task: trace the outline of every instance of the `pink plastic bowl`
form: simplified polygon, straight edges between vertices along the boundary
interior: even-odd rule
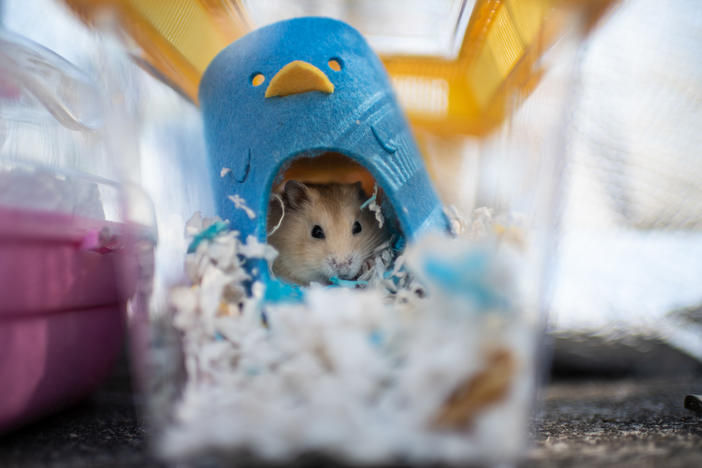
[[[0,432],[69,404],[89,394],[108,374],[121,349],[125,333],[126,302],[134,287],[123,282],[127,252],[125,245],[99,243],[97,233],[106,228],[114,233],[121,225],[102,221],[88,220],[62,214],[0,208]]]

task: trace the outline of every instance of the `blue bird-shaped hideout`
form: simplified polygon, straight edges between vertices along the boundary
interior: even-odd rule
[[[358,32],[345,23],[328,18],[306,17],[279,22],[254,31],[239,39],[220,52],[207,68],[200,85],[199,96],[203,116],[210,168],[219,216],[230,221],[230,226],[241,233],[242,240],[251,234],[261,241],[266,241],[266,218],[270,193],[285,168],[298,158],[311,158],[324,153],[339,153],[360,164],[370,173],[384,193],[384,203],[392,208],[393,224],[407,241],[411,241],[429,230],[447,230],[447,222],[405,118],[395,98],[386,72],[381,62]],[[238,208],[230,197],[243,199],[249,210]]]

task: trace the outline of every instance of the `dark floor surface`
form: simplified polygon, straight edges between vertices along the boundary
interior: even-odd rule
[[[620,379],[595,382],[555,382],[546,387],[542,408],[534,419],[533,432],[534,444],[522,466],[584,467],[597,466],[667,467],[702,467],[702,416],[685,409],[683,403],[685,394],[702,390],[702,378],[678,378]]]
[[[702,393],[702,375],[691,377],[619,378],[604,380],[555,380],[544,389],[541,407],[537,411],[532,427],[533,445],[519,466],[574,467],[612,466],[653,467],[702,467],[702,416],[683,408],[683,399],[687,393]],[[125,365],[121,364],[108,381],[89,399],[77,405],[0,438],[0,467],[156,467],[165,466],[149,457],[145,431],[137,416],[138,401],[134,402]]]

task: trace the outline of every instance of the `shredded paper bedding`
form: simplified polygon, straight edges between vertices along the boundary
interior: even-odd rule
[[[468,457],[503,458],[515,455],[523,444],[533,371],[533,327],[520,313],[518,273],[523,254],[514,229],[497,224],[488,209],[477,209],[467,221],[455,209],[447,210],[453,235],[431,235],[408,247],[399,256],[388,244],[378,250],[357,282],[349,287],[315,284],[305,289],[302,301],[265,302],[265,280],[252,281],[243,263],[250,258],[275,259],[275,249],[250,237],[242,243],[237,232],[217,218],[208,219],[196,214],[185,227],[192,247],[186,257],[186,270],[191,284],[173,289],[170,294],[172,326],[178,331],[185,376],[160,442],[161,453],[170,458],[189,457],[205,451],[246,451],[264,459],[283,460],[305,453],[321,452],[353,462],[377,462],[395,460],[464,460]]]

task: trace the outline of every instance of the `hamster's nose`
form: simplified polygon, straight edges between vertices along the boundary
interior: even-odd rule
[[[354,257],[350,256],[345,259],[341,260],[337,258],[330,258],[330,265],[337,274],[342,277],[351,275],[352,271],[351,270]]]
[[[349,266],[352,262],[352,257],[348,256],[345,260],[341,260],[337,258],[331,258],[330,262],[332,266],[338,267]]]
[[[279,70],[271,80],[269,85],[265,93],[266,98],[277,96],[283,97],[289,95],[303,93],[311,91],[320,91],[324,93],[330,94],[334,92],[334,86],[324,72],[310,63],[301,60],[297,60],[289,63]]]

